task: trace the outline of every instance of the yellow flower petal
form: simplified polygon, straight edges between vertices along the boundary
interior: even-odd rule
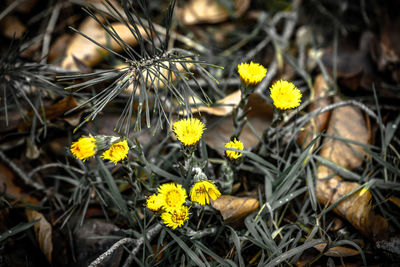
[[[182,185],[174,183],[167,183],[169,184],[164,184],[162,185],[158,188],[159,196],[162,200],[164,203],[164,209],[167,211],[173,209],[175,209],[183,205],[186,200],[187,196],[187,194],[184,188],[182,188]]]
[[[147,200],[146,205],[148,209],[154,212],[158,212],[162,209],[165,204],[162,198],[157,194],[152,194]]]
[[[95,155],[96,151],[96,142],[95,144],[96,139],[92,137],[82,137],[77,141],[72,143],[70,150],[73,155],[77,158],[84,161],[89,158]]]
[[[191,201],[199,203],[201,205],[209,204],[209,197],[213,200],[217,199],[221,194],[220,192],[215,185],[211,182],[207,180],[203,180],[205,181],[199,181],[195,183],[190,192],[190,195]]]
[[[116,164],[120,161],[126,158],[128,154],[129,148],[127,141],[128,140],[126,140],[112,144],[110,148],[103,153],[102,156],[103,159],[107,159],[115,163]]]
[[[244,147],[243,143],[235,138],[234,141],[231,141],[226,144],[225,143],[225,148],[233,148],[243,150],[244,148]],[[225,153],[228,158],[232,160],[232,159],[236,159],[242,156],[242,153],[239,152],[226,150]]]
[[[295,108],[299,106],[301,102],[301,99],[302,95],[300,90],[292,83],[283,80],[279,80],[272,85],[270,89],[271,93],[270,95],[273,101],[274,105],[277,109],[283,110]]]
[[[190,212],[189,213],[189,208],[183,205],[179,207],[162,213],[161,217],[165,225],[175,230],[177,227],[181,227],[189,218]]]
[[[184,145],[188,146],[195,145],[200,139],[204,130],[205,125],[198,119],[196,118],[189,118],[187,119],[183,119],[178,121],[174,123],[173,127],[173,131],[174,131],[179,141],[181,141]]]
[[[249,62],[251,63],[242,63],[238,65],[238,71],[241,79],[243,83],[248,84],[246,85],[254,86],[261,82],[266,75],[267,71],[267,69],[261,65],[257,63]]]

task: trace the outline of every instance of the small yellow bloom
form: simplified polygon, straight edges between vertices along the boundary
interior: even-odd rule
[[[163,208],[164,204],[164,202],[162,198],[157,194],[152,194],[147,200],[146,205],[148,209],[154,212],[158,212]]]
[[[292,83],[283,80],[279,80],[272,85],[270,89],[271,92],[270,97],[272,98],[274,105],[277,109],[283,110],[295,108],[299,106],[300,104],[302,95],[300,90]]]
[[[174,123],[173,127],[173,131],[174,131],[179,141],[181,141],[184,145],[188,146],[195,145],[200,139],[204,130],[205,125],[198,119],[196,118],[189,118],[187,119],[183,119],[178,121]]]
[[[177,227],[181,227],[189,218],[190,213],[189,211],[189,207],[183,205],[181,206],[166,212],[162,213],[161,217],[165,225],[175,230]]]
[[[126,140],[112,144],[110,148],[103,153],[102,156],[103,159],[107,159],[115,163],[116,164],[120,161],[126,158],[128,154],[129,148],[127,141],[128,140]]]
[[[158,195],[162,200],[164,203],[164,209],[167,211],[173,209],[175,209],[183,205],[187,197],[187,194],[184,188],[182,188],[182,185],[174,183],[167,183],[169,184],[164,184],[159,187],[158,189],[159,195]]]
[[[225,148],[233,148],[243,150],[244,148],[244,147],[243,143],[235,138],[234,141],[231,141],[226,144],[225,143]],[[236,159],[242,156],[242,153],[239,152],[226,150],[225,152],[227,157],[231,159]]]
[[[248,84],[246,85],[254,86],[261,82],[266,75],[267,71],[267,69],[263,66],[257,63],[249,62],[251,63],[242,63],[238,65],[238,71],[241,79],[243,83]]]
[[[96,151],[96,142],[95,144],[96,139],[92,137],[82,137],[77,141],[72,143],[70,150],[73,155],[77,158],[84,161],[89,158],[95,155]]]
[[[209,204],[209,197],[213,200],[217,199],[221,194],[220,192],[215,185],[211,182],[207,180],[203,180],[205,181],[198,181],[192,188],[190,192],[190,197],[192,202],[197,202],[201,205]]]

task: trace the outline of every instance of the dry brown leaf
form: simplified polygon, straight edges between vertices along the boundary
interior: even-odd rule
[[[14,173],[5,165],[1,162],[0,163],[0,191],[3,192],[5,186],[6,192],[5,190],[6,195],[8,195],[14,198],[18,201],[22,201],[27,203],[36,204],[39,202],[36,198],[31,196],[28,194],[23,192],[22,188],[18,187],[13,181],[16,177]]]
[[[49,62],[52,62],[58,60],[63,57],[66,53],[67,48],[72,38],[72,35],[67,33],[65,33],[63,34],[57,38],[57,40],[51,45],[49,53]]]
[[[226,116],[227,114],[231,113],[234,108],[240,101],[240,91],[237,91],[217,102],[217,105],[210,107],[200,107],[199,109],[207,121],[207,131],[205,135],[205,140],[208,145],[213,148],[223,147],[225,143],[228,142],[234,131],[232,115]],[[250,109],[250,110],[246,117],[249,123],[255,129],[256,135],[248,125],[245,125],[242,132],[238,138],[243,142],[245,149],[248,149],[257,145],[259,142],[257,135],[260,137],[272,120],[273,114],[273,106],[267,102],[257,93],[253,93],[250,97],[246,109]],[[223,150],[217,150],[219,153],[223,154]],[[229,105],[231,106],[222,106],[222,104]],[[218,116],[225,116],[226,117],[220,117]]]
[[[298,137],[298,141],[303,147],[307,147],[310,142],[316,137],[318,133],[325,129],[329,119],[330,112],[325,112],[316,116],[299,132]],[[313,88],[314,92],[314,97],[315,101],[310,104],[308,111],[311,112],[319,109],[329,105],[332,101],[327,95],[328,86],[322,74],[321,74],[316,77]]]
[[[88,66],[93,66],[101,61],[104,55],[108,55],[108,52],[89,40],[79,34],[76,33],[68,47],[66,54],[66,58],[61,62],[61,66],[67,69],[74,70],[79,70],[79,69],[75,62],[74,57],[81,62]],[[96,21],[89,17],[84,20],[79,28],[79,31],[90,37],[103,46],[108,47],[117,52],[123,51],[121,47],[111,36],[109,36],[106,32]],[[116,22],[111,24],[114,29],[123,40],[128,44],[132,46],[136,45],[137,41],[127,26],[122,23]],[[147,37],[145,30],[139,26],[138,27],[143,37]]]
[[[382,217],[375,214],[373,210],[371,193],[367,191],[362,194],[357,192],[348,197],[340,202],[334,209],[336,213],[346,218],[352,225],[371,238],[382,238],[388,228],[388,222]],[[363,143],[368,143],[369,137],[369,133],[361,111],[357,108],[350,106],[345,106],[333,110],[328,127],[327,134]],[[316,188],[316,196],[321,203],[328,205],[337,201],[338,199],[359,187],[359,183],[342,181],[342,178],[334,174],[334,171],[323,165],[318,167],[318,178]],[[351,170],[361,165],[363,161],[363,149],[364,148],[335,139],[330,138],[321,149],[320,156],[329,160],[344,168]],[[333,175],[332,178],[326,180],[326,178]],[[336,101],[341,100],[337,98]]]
[[[38,242],[41,250],[43,254],[44,254],[49,262],[52,263],[52,253],[53,249],[52,236],[52,227],[48,221],[45,218],[43,214],[35,210],[26,209],[25,212],[29,222],[40,219],[34,226],[35,235]]]
[[[177,12],[178,16],[183,24],[188,25],[192,25],[202,23],[217,23],[225,21],[229,18],[229,13],[223,6],[219,4],[217,0],[190,0],[182,9],[178,9]],[[235,17],[240,17],[248,8],[250,4],[250,0],[235,0]]]
[[[242,223],[245,217],[246,217],[253,212],[257,210],[259,206],[259,202],[256,198],[242,197],[238,197],[227,195],[223,195],[210,203],[215,209],[219,210],[225,222],[232,225],[237,225]]]
[[[5,36],[11,39],[19,39],[23,36],[26,31],[26,28],[22,23],[17,16],[11,15],[7,15],[1,22],[1,30],[4,36]]]
[[[73,96],[68,96],[53,104],[49,106],[45,107],[46,120],[51,121],[56,119],[61,118],[69,123],[73,126],[75,126],[79,123],[80,117],[82,110],[78,110],[72,114],[68,115],[69,116],[64,116],[65,112],[66,112],[78,106],[79,104],[77,100]],[[18,127],[20,131],[24,131],[29,129],[31,125],[31,120],[28,121],[20,122],[19,127]],[[28,116],[31,117],[33,116],[33,111],[31,111]]]
[[[353,249],[341,246],[335,246],[337,247],[332,247],[328,249],[329,250],[324,253],[325,256],[334,257],[348,257],[358,255],[360,254],[358,250]],[[324,250],[327,245],[327,243],[320,243],[322,244],[315,245],[314,248],[321,252]]]

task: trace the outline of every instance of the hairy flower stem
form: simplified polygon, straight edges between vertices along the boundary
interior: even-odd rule
[[[231,138],[232,141],[235,138],[239,139],[239,136],[242,131],[244,126],[247,121],[247,117],[246,116],[248,112],[248,111],[245,110],[247,104],[251,93],[253,92],[252,87],[246,86],[242,85],[241,90],[241,99],[238,105],[233,111],[233,120],[234,132]]]

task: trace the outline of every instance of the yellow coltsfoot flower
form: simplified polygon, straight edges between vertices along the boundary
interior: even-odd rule
[[[195,183],[190,192],[190,195],[191,201],[199,203],[201,205],[209,204],[210,203],[209,199],[211,198],[213,200],[217,199],[221,194],[219,190],[217,188],[211,181],[205,180],[203,181],[199,181]]]
[[[128,154],[129,148],[127,141],[128,140],[125,140],[118,142],[111,145],[110,148],[103,153],[102,156],[103,159],[107,159],[115,163],[116,164],[120,161],[126,158]]]
[[[271,93],[270,92],[270,97],[272,98],[274,106],[278,109],[283,110],[295,108],[299,106],[301,102],[301,98],[302,96],[301,92],[293,83],[282,80],[279,80],[272,85],[270,89]]]
[[[77,158],[84,161],[91,157],[95,155],[96,151],[96,139],[92,137],[82,137],[77,141],[72,143],[70,150],[73,155]]]
[[[174,131],[179,141],[181,141],[184,145],[189,146],[195,145],[200,140],[204,130],[205,126],[199,119],[195,118],[186,118],[188,119],[183,119],[178,121],[174,123],[173,127],[173,131]]]
[[[243,150],[244,148],[244,147],[243,143],[235,138],[234,140],[229,142],[226,145],[225,143],[225,148],[233,148]],[[236,159],[242,156],[242,153],[239,152],[226,150],[225,153],[228,158],[232,160],[235,159]]]
[[[249,62],[251,63],[242,63],[238,65],[238,71],[241,79],[243,83],[248,84],[246,85],[254,86],[261,82],[266,75],[267,71],[267,69],[263,66],[257,63]]]
[[[174,183],[168,183],[160,186],[158,189],[159,194],[158,195],[162,200],[164,203],[164,208],[166,211],[170,210],[175,209],[183,205],[187,197],[187,194],[184,188],[182,188],[182,185]]]
[[[161,217],[165,225],[175,230],[177,227],[181,227],[189,218],[190,212],[189,213],[189,208],[183,205],[181,206],[162,213]]]
[[[147,199],[146,204],[147,208],[150,210],[154,212],[158,212],[162,210],[164,205],[165,204],[163,199],[157,194],[153,194]]]

